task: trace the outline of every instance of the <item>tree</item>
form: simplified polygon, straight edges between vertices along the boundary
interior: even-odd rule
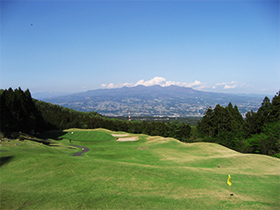
[[[9,96],[10,98],[9,92],[5,90],[1,95],[0,100],[0,124],[1,132],[3,132],[5,136],[9,136],[11,132],[15,129],[14,124],[15,126],[14,122],[13,115],[11,111],[8,106]]]
[[[197,126],[198,133],[203,137],[205,141],[214,141],[223,145],[227,146],[231,148],[236,148],[240,141],[239,142],[238,136],[240,136],[240,131],[243,124],[243,119],[236,105],[234,108],[230,102],[229,105],[225,108],[217,104],[214,110],[210,108],[207,109],[204,116]]]
[[[260,108],[258,109],[257,114],[257,133],[261,133],[263,130],[263,126],[267,124],[271,121],[270,119],[270,115],[272,110],[271,107],[271,103],[269,98],[267,97],[265,97]]]
[[[213,130],[213,135],[214,137],[219,136],[219,135],[221,132],[229,130],[230,126],[230,118],[229,114],[226,109],[221,106],[218,103],[215,108],[213,114],[213,124],[212,122]]]
[[[20,88],[13,90],[10,87],[8,90],[4,90],[1,96],[1,111],[0,115],[1,119],[1,130],[8,135],[8,133],[20,131],[28,133],[32,131],[40,131],[45,129],[49,126],[46,126],[40,113],[36,107],[33,101],[30,93],[28,89],[24,92]]]
[[[258,130],[257,120],[258,116],[255,112],[251,110],[251,111],[246,113],[246,117],[244,121],[244,123],[242,127],[245,139],[246,138],[247,138],[254,134],[257,134]]]
[[[183,123],[179,125],[176,133],[176,136],[180,141],[187,142],[191,135],[191,128],[190,126],[185,124],[186,123]]]
[[[213,119],[213,111],[211,107],[208,107],[204,114],[204,116],[200,122],[198,121],[197,125],[197,129],[199,133],[202,137],[207,136],[212,137],[212,133]]]
[[[270,118],[271,122],[273,122],[280,121],[280,89],[276,94],[272,100],[271,109],[271,113]]]

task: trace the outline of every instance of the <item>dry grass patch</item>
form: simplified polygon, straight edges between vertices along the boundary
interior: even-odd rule
[[[179,141],[172,138],[167,138],[159,136],[150,136],[146,138],[148,144],[149,143],[168,143],[170,141]]]
[[[141,150],[144,149],[149,149],[149,147],[140,147],[136,148]]]

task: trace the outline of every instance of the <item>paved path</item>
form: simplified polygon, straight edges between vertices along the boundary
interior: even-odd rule
[[[81,154],[86,152],[89,151],[89,148],[83,147],[84,146],[73,145],[69,145],[72,146],[77,147],[82,149],[83,150],[77,153],[72,154],[72,156],[81,156]]]

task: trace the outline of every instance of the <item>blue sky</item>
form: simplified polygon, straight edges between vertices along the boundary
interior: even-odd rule
[[[280,88],[280,80],[279,1],[273,1],[124,1],[1,1],[1,61],[0,88],[29,88],[32,93],[41,92],[66,92],[70,93],[102,88],[110,88],[127,86],[159,84],[163,86],[174,85],[189,87],[199,90],[230,93],[246,93],[275,94]]]

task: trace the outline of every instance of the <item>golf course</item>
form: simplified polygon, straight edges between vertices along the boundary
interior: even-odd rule
[[[232,209],[278,209],[280,205],[280,159],[270,156],[254,154],[243,154],[214,143],[184,143],[172,138],[166,138],[158,136],[139,135],[122,132],[115,132],[104,129],[70,129],[62,131],[48,131],[44,135],[50,142],[49,146],[38,141],[26,140],[22,141],[18,140],[2,141],[0,149],[1,164],[0,171],[0,209]],[[231,175],[232,186],[227,185],[228,175]],[[82,151],[86,152],[76,156],[72,155]]]

